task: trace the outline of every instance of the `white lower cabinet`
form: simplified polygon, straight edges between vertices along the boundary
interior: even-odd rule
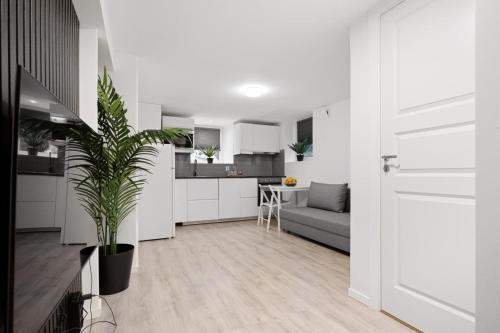
[[[257,189],[258,187],[257,182],[257,178],[240,178],[238,180],[240,184],[240,190],[239,197],[244,198],[256,198],[257,196]]]
[[[218,205],[219,199],[219,187],[218,178],[213,179],[188,179],[187,184],[187,222],[219,220],[219,209]]]
[[[252,198],[240,198],[240,216],[241,218],[248,217],[253,217],[257,216],[258,212],[257,199],[256,197]]]
[[[240,192],[241,184],[240,179],[219,179],[219,219],[225,219],[237,217],[240,217]]]
[[[210,221],[238,219],[257,216],[258,207],[257,204],[257,178],[211,178],[209,179],[175,179],[174,210],[174,219],[176,223]]]
[[[44,202],[41,201],[37,202],[17,202],[16,221],[16,229],[33,228],[53,228],[55,224],[55,212],[56,210],[54,201],[50,202]]]
[[[237,219],[247,217],[253,217],[257,215],[257,178],[238,178],[236,179],[219,179],[219,213],[221,219],[230,219],[234,218]]]
[[[219,220],[218,207],[218,200],[195,200],[193,201],[188,201],[188,206],[187,213],[188,211],[187,221],[190,222],[204,221]]]
[[[17,178],[16,222],[16,228],[21,229],[36,229],[61,228],[64,223],[66,211],[66,201],[67,177],[39,175],[26,175],[20,174]]]

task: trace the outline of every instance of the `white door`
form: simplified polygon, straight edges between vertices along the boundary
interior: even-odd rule
[[[174,164],[174,147],[171,145],[157,145],[156,147],[159,151],[158,156],[153,159],[156,164],[148,169],[152,172],[146,174],[146,178],[147,182],[139,199],[137,208],[138,210],[138,219],[139,241],[175,237],[175,226],[173,212],[173,197],[174,175],[173,162]]]
[[[474,0],[406,0],[383,15],[381,23],[381,93],[382,123],[381,150],[383,155],[398,155],[387,163],[396,165],[381,175],[382,271],[382,309],[426,333],[474,332],[475,292],[475,242],[475,153],[474,149],[475,125],[474,65],[475,5]]]

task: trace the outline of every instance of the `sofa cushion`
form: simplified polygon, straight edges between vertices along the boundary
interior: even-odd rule
[[[350,212],[351,205],[350,204],[351,191],[350,188],[347,188],[346,196],[345,207],[344,212]]]
[[[310,188],[309,190],[308,207],[317,208],[331,211],[336,212],[344,212],[345,206],[346,197],[347,189],[347,184],[325,184],[321,183],[311,182]]]
[[[281,218],[290,221],[340,235],[346,237],[350,237],[350,213],[339,213],[326,210],[308,207],[291,207],[281,209],[280,214]]]

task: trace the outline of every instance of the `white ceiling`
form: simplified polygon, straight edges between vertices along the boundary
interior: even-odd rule
[[[302,115],[318,107],[347,98],[349,94],[349,25],[379,0],[132,0],[106,0],[110,31],[115,51],[132,54],[139,57],[139,97],[141,101],[160,104],[165,112],[212,120],[216,122],[242,120],[278,121],[288,117]],[[244,84],[260,84],[270,88],[269,94],[257,99],[246,98],[237,91]]]

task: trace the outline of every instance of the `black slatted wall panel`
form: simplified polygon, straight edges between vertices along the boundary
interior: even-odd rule
[[[0,95],[1,99],[0,110],[1,121],[0,126],[0,218],[0,332],[12,332],[10,303],[11,299],[12,268],[7,265],[13,253],[13,234],[15,179],[15,153],[13,144],[18,133],[14,133],[17,75],[17,66],[21,65],[74,112],[78,115],[78,68],[79,22],[71,0],[0,0]]]

